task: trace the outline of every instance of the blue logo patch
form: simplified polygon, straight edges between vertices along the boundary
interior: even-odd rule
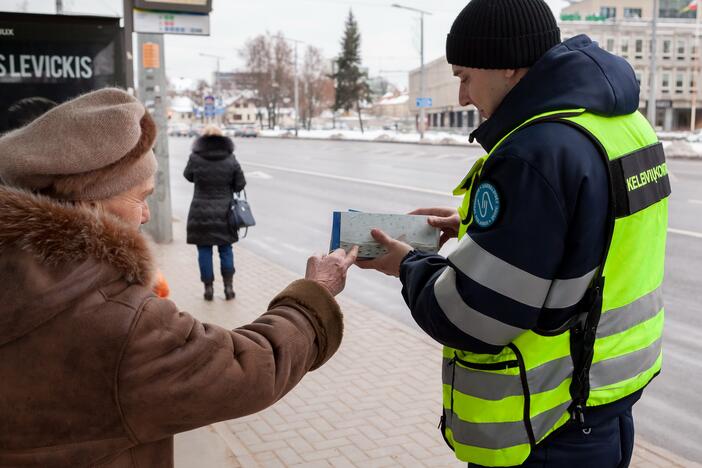
[[[478,186],[475,196],[473,206],[473,217],[475,221],[480,227],[485,228],[489,227],[495,223],[499,214],[500,208],[500,197],[495,187],[491,183],[485,182]]]

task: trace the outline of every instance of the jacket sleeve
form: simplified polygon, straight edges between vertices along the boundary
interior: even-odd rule
[[[332,356],[340,345],[343,326],[340,309],[333,297],[321,286],[309,280],[298,280],[290,285],[271,301],[268,311],[253,322],[235,330],[227,330],[218,326],[199,322],[187,313],[179,311],[174,303],[164,299],[150,298],[145,302],[126,343],[117,378],[117,397],[125,426],[137,443],[152,441],[219,421],[236,418],[257,412],[273,404],[295,386],[308,371],[318,368]]]
[[[190,182],[194,182],[194,177],[192,165],[192,155],[189,159],[187,164],[184,170],[183,176]]]
[[[246,184],[244,173],[238,161],[235,164],[233,176],[232,185],[234,193],[241,192],[245,188]]]
[[[410,253],[402,262],[400,276],[403,286],[402,294],[419,326],[435,340],[450,347],[478,353],[497,353],[525,331],[535,327],[546,302],[564,252],[567,224],[564,208],[553,190],[541,174],[521,159],[502,155],[485,170],[481,182],[489,182],[496,188],[500,198],[500,212],[493,226],[482,228],[473,223],[454,251],[446,258],[436,255]]]

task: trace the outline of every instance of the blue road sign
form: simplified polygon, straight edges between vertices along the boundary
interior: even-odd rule
[[[432,107],[432,98],[423,98],[419,97],[421,98],[416,98],[416,107],[421,108],[428,108]]]

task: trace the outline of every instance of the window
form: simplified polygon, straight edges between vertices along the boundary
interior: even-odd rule
[[[624,18],[641,18],[642,16],[642,9],[640,8],[624,8],[623,14]]]
[[[621,53],[624,58],[628,58],[629,46],[629,42],[628,38],[621,38],[620,42],[621,52]]]
[[[670,74],[668,73],[663,73],[661,82],[662,88],[662,93],[667,93],[669,92],[670,82]]]
[[[471,111],[468,111],[468,127],[470,128],[474,128],[475,126],[475,113],[473,110],[469,110]]]
[[[610,38],[609,37],[606,41],[606,50],[609,52],[613,52],[614,50],[614,39]]]
[[[642,56],[643,48],[643,40],[638,38],[635,42],[635,58],[640,59],[644,56]]]
[[[677,43],[677,60],[683,60],[686,58],[684,57],[685,53],[686,45],[684,40],[678,40]]]
[[[616,18],[616,7],[606,7],[606,6],[600,8],[600,17],[604,19],[612,18]]]
[[[678,94],[682,94],[683,92],[684,80],[684,74],[682,73],[678,73],[676,74],[675,93]]]
[[[672,41],[668,39],[667,39],[663,41],[663,52],[664,58],[669,59],[672,47]]]

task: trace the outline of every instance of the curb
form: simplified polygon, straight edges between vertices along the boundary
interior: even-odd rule
[[[635,443],[639,451],[637,455],[647,461],[652,457],[647,457],[639,452],[643,450],[650,453],[655,457],[666,463],[664,466],[691,468],[702,468],[702,464],[688,460],[663,448],[641,439],[637,438]]]

